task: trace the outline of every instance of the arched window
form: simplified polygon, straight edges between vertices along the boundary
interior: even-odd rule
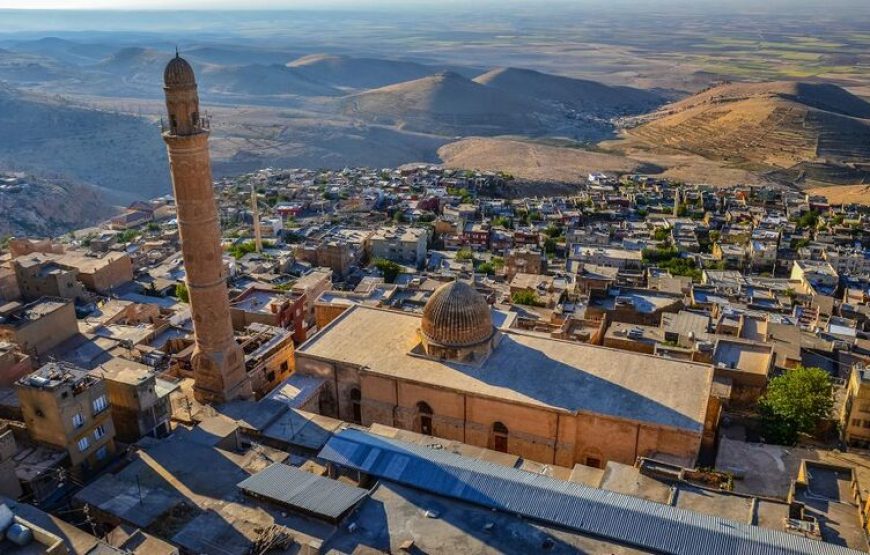
[[[432,420],[433,412],[430,406],[425,402],[422,401],[417,403],[417,408],[419,419],[419,433],[426,435],[432,435],[433,430],[432,425]]]
[[[360,424],[362,423],[361,410],[361,391],[357,388],[353,388],[350,392],[350,397],[352,409],[352,414],[353,422]]]
[[[493,445],[493,450],[507,453],[508,449],[508,443],[509,429],[501,422],[497,421],[492,425]]]

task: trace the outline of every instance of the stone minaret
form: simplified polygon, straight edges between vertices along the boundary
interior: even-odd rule
[[[230,317],[228,293],[222,258],[218,218],[212,183],[208,145],[208,122],[200,118],[197,88],[192,67],[176,53],[176,57],[169,62],[164,71],[164,88],[169,121],[164,125],[163,138],[167,145],[184,263],[195,336],[195,348],[192,359],[195,384],[194,393],[199,402],[216,403],[250,395],[250,384],[245,369],[243,351],[235,341]]]

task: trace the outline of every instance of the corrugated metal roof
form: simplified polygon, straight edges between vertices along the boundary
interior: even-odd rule
[[[360,430],[346,429],[335,435],[321,450],[319,457],[335,464],[434,493],[557,525],[624,544],[669,554],[726,553],[733,555],[844,555],[861,553],[846,548],[727,519],[698,513],[621,494],[554,479],[549,477],[378,436]]]
[[[315,475],[281,463],[276,463],[237,484],[239,488],[251,494],[269,499],[286,506],[331,519],[336,520],[369,494],[367,490],[346,485],[331,479]]]

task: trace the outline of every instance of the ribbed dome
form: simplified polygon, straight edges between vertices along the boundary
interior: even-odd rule
[[[432,295],[424,308],[421,331],[427,340],[442,345],[453,347],[460,347],[476,345],[491,338],[494,332],[490,309],[484,297],[463,281],[453,281],[438,288]]]
[[[167,87],[192,86],[196,85],[194,72],[190,64],[176,53],[176,56],[167,65],[164,71],[164,85]]]

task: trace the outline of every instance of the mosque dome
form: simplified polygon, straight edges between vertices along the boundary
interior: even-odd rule
[[[176,55],[167,65],[164,71],[164,86],[169,87],[196,86],[194,72],[190,64],[176,53]]]
[[[480,344],[492,338],[494,330],[490,308],[483,296],[465,282],[453,281],[439,287],[431,296],[424,308],[421,329],[422,335],[427,342],[447,347],[455,348],[468,347]]]

